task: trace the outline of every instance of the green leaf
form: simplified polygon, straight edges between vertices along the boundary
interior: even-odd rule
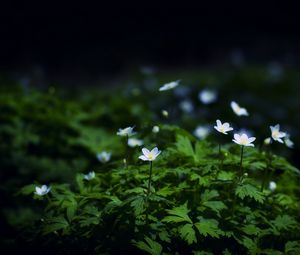
[[[207,201],[203,203],[203,206],[207,207],[214,211],[219,215],[220,211],[224,209],[227,209],[227,206],[221,201]]]
[[[178,152],[183,155],[187,157],[192,157],[195,161],[195,155],[193,147],[191,142],[188,137],[180,135],[178,135],[176,141],[176,147]]]
[[[207,236],[215,237],[218,238],[224,233],[223,231],[219,229],[218,225],[218,221],[217,221],[213,219],[208,219],[200,218],[200,222],[198,222],[194,224],[198,230],[200,234],[206,237]]]
[[[247,225],[243,227],[242,226],[242,231],[247,234],[250,235],[254,235],[256,236],[260,234],[261,233],[261,229],[252,224],[248,225]]]
[[[252,198],[256,201],[260,203],[263,203],[264,201],[264,197],[262,193],[255,187],[249,184],[244,184],[246,185],[241,185],[236,188],[235,193],[236,195],[242,199],[244,199],[245,197],[249,197]]]
[[[135,198],[130,204],[134,209],[135,215],[139,215],[143,212],[145,208],[144,207],[145,201],[143,196],[139,196]]]
[[[142,241],[134,242],[133,244],[141,250],[142,250],[152,255],[161,255],[162,253],[162,246],[157,242],[153,240],[148,237],[145,237],[145,241],[147,242]]]
[[[279,216],[281,215],[277,216],[275,220],[271,221],[274,225],[279,231],[282,230],[286,230],[294,228],[297,226],[297,223],[295,219],[287,215]]]
[[[179,227],[179,231],[181,238],[185,240],[189,245],[193,243],[196,243],[197,241],[195,232],[193,228],[193,224],[188,223],[183,226]]]
[[[205,190],[203,194],[201,196],[202,201],[204,201],[204,202],[212,199],[213,198],[218,197],[219,195],[218,191],[216,190]]]
[[[46,234],[48,234],[57,231],[57,230],[66,229],[69,225],[68,221],[63,217],[61,216],[57,217],[54,217],[50,219],[47,220],[47,224],[44,228],[43,233]]]
[[[300,241],[288,241],[285,245],[285,253],[296,255],[296,254],[300,254]]]
[[[170,210],[167,210],[168,214],[170,214],[170,216],[166,216],[162,221],[167,222],[171,222],[175,223],[182,222],[187,222],[192,224],[193,223],[188,214],[190,210],[188,210],[187,205],[187,201],[185,204],[178,207],[176,207]]]

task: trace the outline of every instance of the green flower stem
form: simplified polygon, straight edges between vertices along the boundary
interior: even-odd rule
[[[243,158],[244,150],[244,146],[241,146],[241,150],[240,163],[240,182],[242,180],[244,172],[243,174],[243,164],[242,166],[243,162]]]
[[[128,142],[129,138],[128,134],[126,135],[125,144],[126,151],[124,163],[126,169],[128,166],[128,153],[129,155],[128,146]]]
[[[261,191],[262,193],[264,189],[267,182],[267,180],[269,176],[269,169],[272,163],[272,155],[268,149],[267,154],[267,159],[268,159],[266,168],[265,169],[263,176],[263,179],[261,187]]]
[[[150,161],[149,176],[148,184],[147,193],[147,199],[150,193],[151,185],[152,171],[152,161]]]

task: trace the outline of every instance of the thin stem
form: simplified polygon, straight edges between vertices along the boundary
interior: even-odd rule
[[[146,212],[146,225],[148,225],[148,209],[149,205],[148,202],[148,198],[150,194],[151,185],[152,171],[152,161],[150,161],[149,174],[148,186],[147,190],[146,203],[147,207]]]
[[[241,146],[241,151],[240,164],[240,168],[241,180],[243,176],[243,168],[242,163],[243,165],[243,160],[244,146]]]
[[[128,143],[129,137],[127,133],[125,141],[126,152],[124,161],[125,167],[126,169],[128,165]]]
[[[150,193],[151,185],[152,171],[152,161],[150,161],[149,177],[148,184],[147,195],[147,199]]]

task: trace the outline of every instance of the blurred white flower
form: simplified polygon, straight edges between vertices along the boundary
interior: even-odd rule
[[[203,89],[205,90],[200,91],[198,95],[199,100],[204,104],[209,104],[215,102],[217,99],[217,94],[215,90]]]
[[[185,100],[179,103],[181,104],[179,106],[182,111],[187,113],[191,113],[194,109],[194,107],[191,101],[189,100]]]
[[[269,137],[265,139],[264,140],[264,144],[267,145],[271,144],[272,141],[270,137]]]
[[[231,107],[235,114],[239,116],[247,116],[249,115],[248,111],[244,108],[241,107],[234,101],[231,102]]]
[[[275,191],[276,187],[277,189],[277,185],[274,181],[270,181],[272,182],[269,182],[269,188],[272,192]]]
[[[98,152],[96,156],[99,161],[103,163],[105,163],[109,161],[111,157],[111,153],[109,152],[103,151],[99,153]]]
[[[133,147],[139,146],[143,145],[143,140],[138,139],[134,138],[129,138],[128,141],[128,146]]]
[[[289,148],[293,148],[294,146],[294,142],[290,139],[290,135],[288,134],[286,134],[285,138],[284,136],[284,141],[285,145]]]
[[[176,80],[178,81],[173,81],[169,83],[164,84],[163,86],[159,88],[159,91],[164,91],[172,89],[178,86],[180,81],[181,80]]]
[[[161,152],[161,150],[160,152],[156,146],[155,148],[154,148],[150,151],[146,148],[144,148],[142,149],[143,155],[139,156],[139,160],[140,159],[144,161],[154,161],[156,158]]]
[[[51,189],[51,187],[47,187],[47,185],[43,185],[40,187],[36,186],[35,190],[37,191],[33,192],[37,195],[42,196],[48,194]]]
[[[161,129],[157,126],[153,126],[152,131],[154,133],[158,133],[160,130]]]
[[[169,111],[163,110],[162,111],[162,115],[167,118],[168,118],[169,113],[167,112]]]
[[[254,137],[249,137],[245,134],[240,135],[238,134],[234,134],[234,139],[232,141],[242,146],[249,146],[254,147],[254,144],[251,143],[257,139]]]
[[[217,131],[226,135],[229,133],[226,133],[233,130],[233,129],[228,122],[226,122],[222,124],[223,123],[219,120],[216,120],[216,124],[218,125],[213,127],[217,130]]]
[[[284,138],[286,135],[286,133],[280,131],[280,125],[278,124],[274,126],[270,126],[271,132],[271,136],[275,142],[276,141],[277,141],[281,143],[283,143],[285,142],[281,139]]]
[[[135,132],[133,132],[133,128],[135,127],[127,127],[123,129],[120,128],[117,133],[117,135],[122,136],[127,136],[129,137],[137,133]]]
[[[93,171],[89,172],[90,173],[84,175],[84,179],[89,181],[95,178],[95,173],[96,172]]]
[[[206,126],[199,126],[194,130],[194,134],[197,138],[202,139],[204,139],[209,135],[210,131],[210,127]]]

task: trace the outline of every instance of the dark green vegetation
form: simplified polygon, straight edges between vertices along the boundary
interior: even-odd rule
[[[21,250],[33,254],[144,254],[266,254],[300,254],[300,202],[299,171],[289,163],[295,152],[278,143],[262,147],[262,141],[270,135],[269,125],[280,124],[293,135],[299,127],[299,92],[297,86],[300,81],[296,71],[287,71],[283,77],[272,77],[263,69],[247,68],[229,72],[180,73],[175,76],[161,75],[154,77],[135,77],[136,85],[122,86],[109,91],[98,90],[94,88],[75,91],[56,91],[52,88],[42,92],[2,86],[0,100],[0,125],[1,211],[2,216],[1,245],[15,253]],[[242,127],[253,130],[255,148],[244,148],[244,166],[240,167],[240,147],[231,142],[232,134],[224,136],[214,131],[206,140],[198,140],[191,133],[197,125],[208,124],[213,125],[216,119],[230,122],[236,130]],[[135,125],[136,137],[144,140],[145,147],[150,148],[157,146],[163,152],[153,163],[152,188],[148,197],[149,164],[138,159],[142,149],[126,147],[125,140],[116,135],[117,129]],[[206,86],[218,89],[218,102],[208,106],[201,104],[197,98],[198,91]],[[174,95],[173,91],[157,92],[161,83],[182,78],[182,87],[190,88],[186,95]],[[231,100],[235,100],[250,111],[250,117],[235,117],[229,105]],[[180,101],[188,98],[194,103],[195,111],[189,114],[181,111],[178,107]],[[42,197],[34,195],[35,187],[44,184],[51,185],[51,192]],[[95,154],[104,150],[112,153],[112,159],[106,163],[99,162]],[[82,175],[92,170],[96,172],[96,177],[88,182]],[[268,189],[268,181],[276,181],[277,189],[273,192]],[[156,134],[151,131],[154,125],[160,125],[160,132]],[[161,109],[169,110],[169,119],[161,115]],[[128,168],[124,167],[123,158],[128,154]],[[294,135],[295,151],[300,138]],[[217,147],[220,141],[222,145],[221,155]]]

